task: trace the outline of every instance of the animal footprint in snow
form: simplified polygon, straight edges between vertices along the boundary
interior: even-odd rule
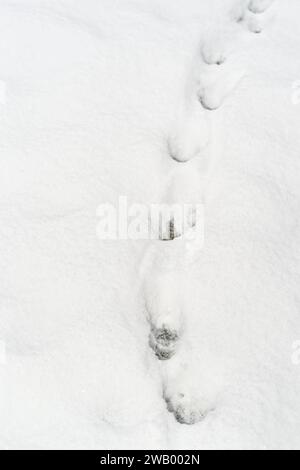
[[[240,0],[232,11],[232,16],[234,21],[244,24],[251,32],[256,33],[260,33],[263,31],[265,24],[265,20],[264,15],[260,15],[263,13],[270,7],[274,0],[252,0],[250,1]]]
[[[248,1],[244,0],[239,0],[234,6],[234,7],[231,11],[231,16],[233,21],[237,23],[242,23],[245,19],[247,14],[248,8],[248,4],[249,0]]]
[[[211,65],[215,64],[216,65],[220,65],[224,63],[226,59],[226,55],[225,46],[221,38],[214,37],[210,37],[204,41],[201,48],[201,52],[203,60],[206,64]]]
[[[179,423],[191,425],[203,420],[209,413],[215,409],[224,384],[224,369],[219,365],[218,358],[211,355],[206,348],[202,348],[199,342],[194,343],[190,342],[188,324],[185,333],[185,339],[182,339],[180,349],[176,355],[169,361],[161,363],[161,369],[163,384],[163,397],[166,403],[168,411],[174,414],[174,416]]]
[[[210,384],[201,375],[198,375],[200,365],[193,355],[192,351],[186,352],[183,345],[180,351],[172,360],[165,364],[163,371],[164,389],[164,398],[169,412],[173,413],[178,423],[191,425],[203,420],[209,412],[214,410],[217,394],[216,385],[213,380]],[[187,361],[181,362],[183,355]]]
[[[186,162],[200,155],[203,150],[207,147],[209,140],[209,126],[203,110],[199,107],[196,100],[188,106],[184,107],[178,114],[173,123],[168,139],[168,148],[170,156],[177,162]]]
[[[178,230],[176,222],[176,215],[170,217],[169,214],[169,209],[168,212],[168,218],[167,223],[162,213],[161,218],[161,222],[162,220],[161,226],[159,232],[159,239],[163,241],[172,241],[182,236],[182,232]]]
[[[248,19],[248,30],[256,34],[260,34],[263,30],[263,24],[261,20],[255,16],[253,16]]]
[[[211,73],[204,73],[200,81],[200,84],[198,92],[198,96],[199,100],[204,108],[208,110],[216,110],[223,104],[225,100],[235,89],[243,77],[244,76],[244,72],[240,70],[228,70],[224,67],[225,68],[218,72],[214,71]]]
[[[265,28],[266,23],[268,22],[268,18],[269,14],[261,15],[270,7],[274,0],[254,0],[246,2],[243,0],[241,0],[236,6],[232,13],[233,13],[233,18],[235,21],[245,25],[248,30],[256,34],[261,33]]]
[[[195,226],[197,222],[201,223],[203,221],[196,219],[202,215],[198,212],[202,209],[202,205],[204,194],[204,182],[205,174],[208,170],[209,162],[209,154],[203,153],[201,160],[187,162],[183,165],[176,165],[171,174],[166,182],[166,188],[161,198],[164,206],[167,209],[165,214],[162,209],[162,215],[161,219],[169,223],[166,231],[170,240],[187,235],[190,229]],[[175,208],[170,219],[170,208]],[[163,227],[166,225],[164,222]]]
[[[175,353],[177,349],[179,338],[180,340],[180,333],[177,329],[173,329],[167,324],[163,323],[159,329],[153,325],[152,326],[150,336],[150,345],[159,360],[167,360],[171,358]]]
[[[235,49],[235,44],[237,32],[235,27],[230,22],[224,25],[222,20],[222,22],[219,26],[213,25],[215,26],[207,31],[203,40],[200,48],[203,61],[208,65],[221,65],[225,62]]]
[[[250,0],[250,4],[249,2],[248,8],[252,13],[257,14],[263,13],[265,11],[271,6],[274,1],[275,0]]]
[[[272,12],[267,12],[263,14],[256,14],[249,11],[248,12],[247,19],[246,23],[249,30],[252,32],[257,34],[260,33],[268,27],[272,22],[274,17]]]
[[[171,270],[157,270],[155,269],[150,272],[145,284],[145,295],[146,305],[150,327],[149,343],[156,355],[161,360],[169,359],[175,354],[182,332],[182,317],[179,294],[180,283],[177,273]]]
[[[176,420],[181,424],[193,425],[203,420],[212,409],[210,409],[209,404],[205,399],[198,398],[191,396],[184,388],[180,391],[177,391],[172,394],[164,396],[167,406],[168,411],[174,414]]]

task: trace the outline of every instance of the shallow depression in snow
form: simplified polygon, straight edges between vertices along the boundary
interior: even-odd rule
[[[298,448],[300,409],[297,391],[300,384],[299,366],[293,358],[293,346],[300,336],[299,303],[299,164],[298,160],[300,109],[295,90],[300,68],[298,22],[300,11],[299,1],[181,0],[93,0],[79,1],[19,0],[0,3],[0,263],[0,448]],[[205,201],[205,241],[202,251],[196,246],[159,242],[154,245],[140,241],[100,241],[96,235],[98,205],[104,203],[115,204],[121,194],[134,203]]]

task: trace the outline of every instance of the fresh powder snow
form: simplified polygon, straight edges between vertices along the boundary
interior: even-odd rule
[[[0,434],[0,449],[300,449],[300,157],[300,61],[300,0],[0,0]],[[204,206],[204,239],[198,240],[183,236],[173,219],[170,223],[170,240],[99,237],[100,207],[117,207],[122,196],[129,204],[199,204]],[[188,213],[192,233],[195,213]]]

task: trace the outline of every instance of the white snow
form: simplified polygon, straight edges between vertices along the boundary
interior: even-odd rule
[[[189,449],[293,449],[300,447],[299,357],[300,321],[299,277],[300,273],[299,229],[300,185],[300,108],[299,91],[300,69],[299,0],[178,0],[0,0],[0,349],[0,448]],[[181,247],[188,242],[101,241],[97,237],[97,207],[103,203],[117,204],[120,195],[126,195],[130,203],[158,203],[164,198],[197,198],[205,201],[205,242],[202,250]],[[164,305],[181,306],[181,317],[169,316],[180,331],[177,354],[169,361],[158,361],[149,345],[149,318],[145,302],[145,279],[157,311]],[[201,421],[189,426],[177,422],[168,406],[180,420]]]

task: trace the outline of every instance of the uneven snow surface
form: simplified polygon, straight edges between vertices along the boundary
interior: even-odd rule
[[[300,57],[300,0],[15,0],[0,0],[0,443],[0,448],[187,449],[247,449],[300,448],[300,355],[294,354],[300,337]],[[159,242],[102,240],[97,237],[97,209],[101,203],[117,204],[121,194],[132,204],[164,201],[171,175],[175,173],[173,197],[205,200],[205,244],[192,263],[171,270],[161,279],[161,270],[170,243]],[[158,311],[167,304],[173,313],[180,304],[183,319],[172,317],[184,330],[180,352],[168,361],[158,361],[148,344],[149,328],[142,284],[146,276],[146,301]],[[190,426],[176,421],[176,410],[184,410],[183,422],[191,417],[197,422]],[[176,376],[176,360],[183,366],[183,376]],[[146,259],[154,251],[153,264]],[[160,291],[157,304],[153,291]]]

